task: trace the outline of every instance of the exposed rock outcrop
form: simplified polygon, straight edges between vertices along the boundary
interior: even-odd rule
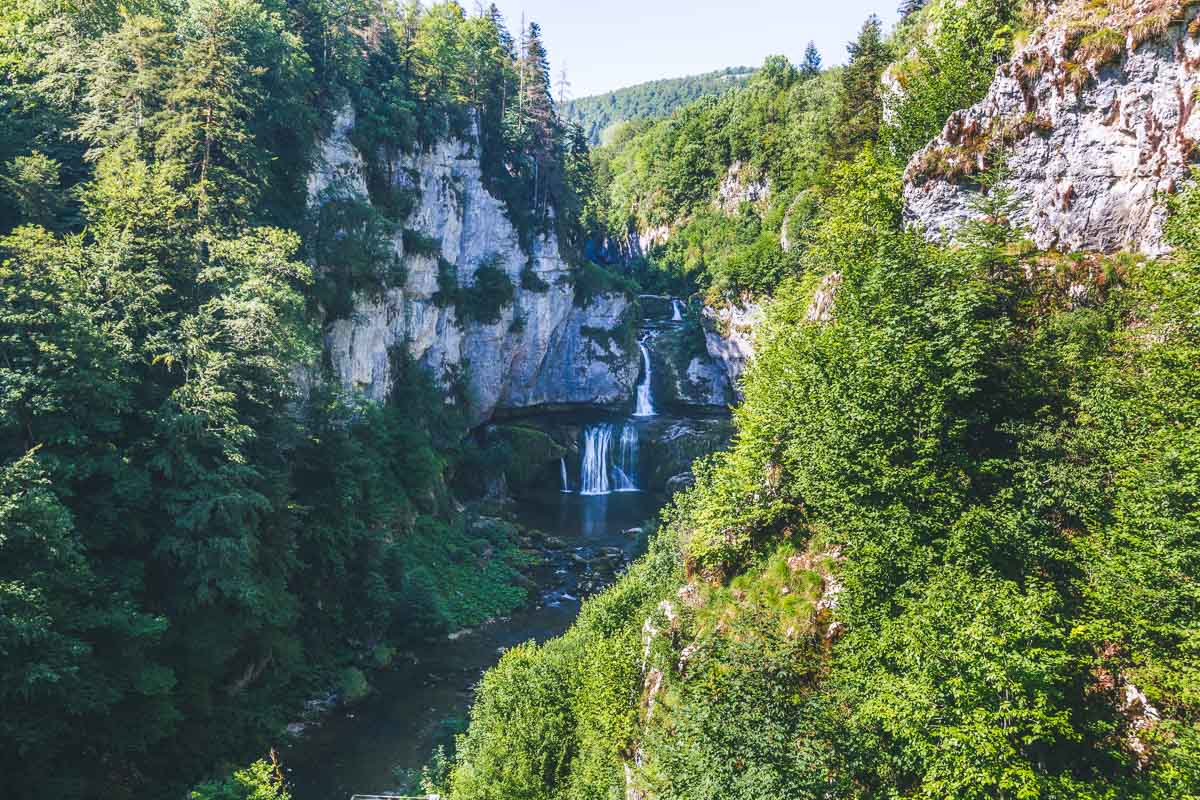
[[[1176,191],[1185,180],[1200,137],[1200,115],[1196,109],[1200,88],[1200,44],[1196,4],[1177,0],[1140,0],[1111,9],[1075,0],[1062,3],[1011,61],[999,68],[986,98],[976,105],[951,116],[940,136],[912,158],[905,175],[906,218],[922,226],[931,238],[952,237],[973,214],[971,177],[1004,153],[1011,172],[1009,182],[1020,205],[1015,221],[1028,229],[1040,249],[1107,251],[1136,250],[1153,255],[1164,253],[1162,193]]]
[[[677,328],[665,330],[654,335],[648,342],[653,368],[652,378],[653,395],[658,406],[681,411],[693,408],[724,410],[735,400],[724,362],[709,355],[705,333],[693,322],[687,322]]]
[[[842,283],[842,277],[840,273],[834,272],[824,277],[815,293],[805,316],[807,322],[824,324],[832,321],[835,300],[839,289]]]
[[[758,203],[769,199],[771,191],[770,180],[765,177],[754,175],[751,170],[740,162],[735,162],[728,168],[727,173],[718,188],[717,196],[714,202],[717,208],[726,214],[735,214],[743,202]]]
[[[343,385],[378,400],[386,396],[392,381],[391,352],[401,346],[444,381],[462,375],[473,421],[482,422],[501,409],[618,403],[630,398],[640,367],[631,340],[634,306],[623,294],[600,294],[583,307],[577,306],[571,268],[561,253],[553,233],[536,237],[527,253],[502,203],[485,189],[480,161],[471,143],[448,139],[427,150],[404,155],[387,165],[398,186],[419,198],[404,226],[439,244],[438,252],[404,252],[403,237],[396,235],[393,248],[404,264],[405,282],[373,298],[357,297],[351,318],[331,320],[326,329],[327,348],[334,372]],[[338,115],[330,134],[318,145],[319,158],[308,183],[310,203],[335,196],[368,200],[363,158],[351,141],[355,114],[348,107]],[[485,264],[502,268],[516,289],[513,303],[502,309],[497,323],[460,320],[454,304],[438,303],[439,275],[449,269],[459,287],[472,286],[477,270]]]
[[[761,305],[751,302],[741,304],[728,304],[719,308],[705,307],[703,311],[706,345],[709,355],[723,364],[731,387],[740,399],[740,380],[750,360],[754,354],[754,330],[764,321],[764,311]]]

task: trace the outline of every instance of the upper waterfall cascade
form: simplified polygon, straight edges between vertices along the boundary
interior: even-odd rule
[[[652,368],[649,350],[645,343],[647,339],[642,339],[638,344],[642,356],[643,366],[643,373],[642,378],[637,387],[636,405],[634,417],[650,417],[655,415],[651,391]]]

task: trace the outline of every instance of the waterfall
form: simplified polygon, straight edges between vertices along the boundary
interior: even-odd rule
[[[641,340],[638,344],[642,356],[644,371],[642,380],[637,387],[637,399],[634,417],[650,417],[655,415],[651,393],[651,361],[649,351],[645,344],[645,340]]]
[[[599,424],[586,427],[584,434],[584,450],[581,468],[581,494],[589,496],[610,494],[609,465],[609,455],[612,439],[612,424]]]
[[[683,304],[677,299],[672,299],[673,314],[672,321],[676,322],[683,321]]]
[[[639,491],[637,484],[638,432],[636,426],[628,424],[623,427],[619,444],[617,462],[613,469],[615,488],[616,492],[635,492]]]
[[[571,493],[566,462],[565,457],[560,459],[561,489],[561,493]]]

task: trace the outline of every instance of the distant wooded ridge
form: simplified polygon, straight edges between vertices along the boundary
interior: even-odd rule
[[[718,95],[743,85],[756,70],[752,67],[736,66],[704,74],[652,81],[570,101],[562,109],[565,119],[580,124],[592,145],[601,144],[606,130],[621,122],[640,119],[658,119],[668,116],[676,110],[704,96]]]

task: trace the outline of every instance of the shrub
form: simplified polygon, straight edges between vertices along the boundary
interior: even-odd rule
[[[459,289],[457,307],[460,320],[488,324],[495,324],[501,320],[503,310],[512,305],[515,297],[515,287],[508,275],[501,267],[499,256],[494,255],[487,258],[476,270],[473,285]]]
[[[583,308],[589,305],[598,296],[611,293],[633,296],[637,293],[638,288],[635,282],[606,269],[593,262],[584,260],[580,263],[571,274],[575,289],[574,304],[578,307]]]
[[[520,278],[521,289],[536,293],[544,293],[549,290],[550,284],[541,278],[533,268],[532,264],[527,264],[522,270]]]
[[[343,318],[352,313],[354,294],[380,295],[389,287],[403,284],[406,274],[402,260],[396,254],[394,244],[396,226],[367,202],[356,198],[333,197],[321,204],[317,212],[311,239],[317,266],[317,295],[330,318]]]
[[[442,241],[417,230],[406,228],[403,232],[403,247],[406,255],[430,257],[440,257],[442,250]]]
[[[354,703],[364,698],[370,694],[371,688],[363,672],[356,667],[351,666],[343,668],[338,678],[338,691],[344,703]]]

